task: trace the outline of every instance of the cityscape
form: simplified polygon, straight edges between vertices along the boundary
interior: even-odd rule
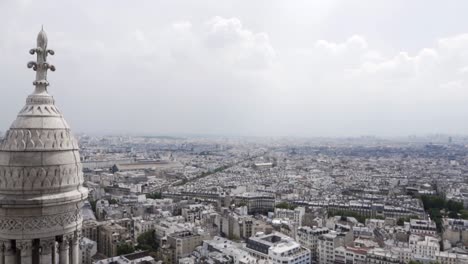
[[[113,60],[114,66],[128,70],[126,75],[110,74],[111,78],[127,84],[135,82],[135,87],[127,88],[122,99],[117,95],[122,91],[105,78],[106,68],[94,73],[96,84],[92,83],[86,67],[77,67],[82,52],[87,65],[100,64],[90,60],[80,43],[63,41],[68,35],[58,30],[48,30],[49,25],[44,25],[33,35],[24,31],[6,30],[5,36],[17,35],[31,47],[21,54],[11,51],[20,60],[28,54],[30,60],[22,70],[34,76],[32,87],[0,96],[0,197],[0,264],[395,264],[468,264],[468,134],[466,110],[455,111],[460,104],[467,109],[467,98],[456,89],[466,89],[468,34],[440,40],[436,49],[425,48],[413,58],[401,52],[393,62],[382,62],[382,56],[369,51],[362,57],[369,60],[356,69],[353,63],[346,64],[344,80],[317,74],[317,86],[339,81],[353,85],[360,84],[350,79],[366,70],[374,73],[394,67],[403,60],[413,64],[418,78],[433,75],[440,70],[445,72],[421,84],[412,77],[410,86],[445,80],[452,69],[444,64],[450,59],[458,63],[458,81],[445,87],[450,95],[442,98],[444,104],[434,101],[438,94],[417,94],[429,101],[404,98],[394,104],[395,115],[390,117],[371,105],[388,102],[378,100],[367,105],[365,95],[364,88],[355,88],[359,96],[329,92],[338,99],[330,103],[324,96],[322,111],[313,112],[289,90],[282,90],[281,103],[269,110],[264,101],[271,100],[271,95],[242,94],[254,102],[252,107],[247,101],[233,110],[225,90],[216,93],[194,92],[179,96],[178,85],[170,82],[183,68],[162,77],[172,92],[161,93],[148,104],[143,99],[145,89],[137,87],[140,82],[152,80],[144,68],[117,59]],[[222,39],[207,38],[220,59],[215,61],[215,68],[225,68],[228,63],[221,51],[222,41],[233,41],[228,59],[237,68],[240,64],[244,72],[228,69],[227,82],[242,86],[251,74],[258,83],[273,77],[254,69],[265,54],[281,57],[287,53],[275,52],[266,33],[258,33],[243,28],[240,19],[216,16],[203,25],[211,28],[209,34],[224,33]],[[342,44],[318,40],[315,46],[335,53],[330,62],[317,67],[332,71],[338,56],[349,48],[352,54],[368,48],[364,38],[355,35]],[[100,91],[69,99],[75,91],[56,92],[54,80],[61,85],[71,71],[74,78],[69,80],[71,86],[84,84]],[[281,7],[294,10],[293,22],[313,20],[301,8],[325,7],[291,3]],[[200,71],[192,80],[196,91],[198,79],[215,79],[223,76],[203,75],[204,70],[210,71],[211,57],[194,64]],[[383,78],[382,85],[400,85],[401,71],[380,74],[363,82]],[[413,107],[426,107],[428,101],[441,115],[417,119]],[[181,58],[189,69],[195,58],[173,50],[165,68]],[[14,10],[44,9],[27,1],[20,3],[0,3]],[[12,69],[4,78],[21,85],[30,82]],[[134,60],[160,70],[148,54],[135,56]],[[171,28],[180,31],[192,30],[192,23],[179,21]],[[195,49],[200,43],[184,38],[179,43],[185,49]],[[345,96],[361,101],[354,104],[343,101],[344,109],[340,118],[338,105]],[[170,106],[162,112],[156,105],[164,102],[166,96]],[[92,49],[111,49],[103,44],[90,44]],[[137,34],[133,40],[151,43],[146,37]],[[238,86],[228,97],[234,97],[244,91]],[[316,123],[310,124],[308,115],[320,116]],[[131,96],[142,96],[137,104],[132,105]],[[271,5],[255,3],[266,9],[279,3],[273,0]],[[359,107],[364,107],[369,115],[358,115]],[[127,52],[116,48],[117,55],[128,56]],[[200,56],[210,56],[207,51],[196,50]],[[314,124],[320,133],[307,132]],[[200,106],[190,110],[193,98]],[[107,80],[112,89],[100,88]],[[445,121],[444,116],[465,118]],[[302,78],[289,84],[301,86]],[[256,113],[269,113],[256,120]],[[99,119],[101,109],[108,119]],[[130,7],[116,0],[116,6]],[[217,12],[224,9],[212,3]],[[409,116],[397,114],[406,109]],[[191,5],[190,12],[201,12]],[[321,127],[337,121],[328,128]],[[154,130],[157,126],[169,129]]]
[[[99,237],[100,229],[118,233],[118,239],[96,251],[98,255],[119,255],[123,240],[130,244],[130,251],[136,250],[144,236],[150,236],[158,242],[143,247],[157,248],[153,253],[165,263],[270,263],[346,263],[407,263],[411,261],[449,263],[465,263],[468,255],[464,253],[468,237],[467,192],[467,171],[466,138],[454,139],[439,136],[428,139],[384,140],[366,137],[337,140],[325,139],[307,140],[275,139],[183,138],[136,136],[116,136],[96,137],[79,135],[85,182],[90,194],[83,220],[83,233],[95,239],[85,246],[94,249],[106,238]],[[120,259],[115,257],[95,263],[111,263]]]

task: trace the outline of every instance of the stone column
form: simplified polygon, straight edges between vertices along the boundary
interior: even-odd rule
[[[23,264],[32,264],[32,241],[30,240],[17,240],[16,242],[16,246],[20,251],[21,256],[21,260],[20,263]]]
[[[52,261],[52,254],[55,254],[54,250],[56,249],[55,242],[55,238],[47,238],[45,239],[41,239],[40,242],[40,264],[44,264],[53,263]]]
[[[0,264],[4,264],[4,255],[5,243],[9,241],[0,241]]]
[[[4,257],[5,255],[4,261],[5,259],[5,264],[16,264],[16,256],[15,252],[13,248],[12,241],[6,241],[4,244],[5,248],[4,249]]]
[[[60,242],[59,243],[59,264],[69,264],[69,255],[70,257],[69,249],[69,245],[70,241],[64,236],[62,241]]]
[[[59,264],[59,243],[56,241],[55,240],[52,254],[52,263],[55,264]]]
[[[71,263],[74,264],[79,264],[79,257],[80,252],[79,247],[80,237],[80,233],[78,232],[77,231],[73,237],[72,242],[72,253],[71,257],[72,259]]]

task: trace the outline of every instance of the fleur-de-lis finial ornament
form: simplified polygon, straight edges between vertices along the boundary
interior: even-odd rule
[[[37,37],[37,46],[35,49],[31,49],[30,52],[31,55],[37,54],[37,61],[31,61],[27,64],[28,68],[32,68],[36,73],[36,80],[32,83],[35,85],[35,89],[34,94],[38,94],[47,93],[47,87],[49,84],[47,80],[47,70],[55,71],[55,67],[47,62],[47,57],[50,53],[50,55],[54,55],[54,51],[50,49],[47,49],[47,44],[48,40],[45,32],[42,28]]]

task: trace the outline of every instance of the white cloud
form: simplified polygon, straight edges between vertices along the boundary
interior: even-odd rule
[[[269,40],[268,35],[263,32],[255,33],[243,27],[241,21],[237,18],[223,18],[218,16],[206,22],[204,36],[204,43],[209,50],[222,57],[225,63],[238,66],[249,69],[261,69],[270,66],[273,62],[276,56],[275,51]]]
[[[394,57],[390,59],[377,62],[371,62],[367,61],[363,62],[361,67],[359,68],[358,73],[380,75],[381,81],[386,81],[395,79],[408,78],[412,76],[416,72],[415,58],[410,57],[406,52],[401,52]]]
[[[405,87],[409,90],[415,92],[415,97],[418,92],[425,93],[425,96],[432,96],[437,97],[439,88],[454,81],[465,83],[468,79],[459,80],[459,78],[464,76],[464,73],[468,64],[468,35],[464,34],[438,40],[436,45],[431,48],[424,48],[419,51],[413,56],[403,51],[393,57],[387,58],[382,58],[375,61],[365,61],[353,71],[355,77],[364,81],[370,77],[376,82],[384,83],[390,81],[398,81],[400,86]]]
[[[175,22],[158,31],[137,29],[131,34],[128,41],[134,41],[138,48],[130,50],[139,59],[143,56],[148,59],[167,67],[176,67],[182,64],[198,65],[204,68],[210,68],[216,71],[220,70],[229,71],[254,71],[267,69],[273,64],[276,58],[276,54],[267,34],[263,32],[254,32],[244,27],[238,18],[225,18],[217,16],[203,23],[193,24],[188,21]],[[127,49],[121,42],[119,46],[113,48],[122,52],[122,48]],[[155,67],[150,63],[146,63],[150,67]]]
[[[355,52],[360,52],[366,50],[368,47],[367,41],[361,36],[357,35],[353,35],[344,42],[340,43],[331,42],[324,40],[319,40],[315,43],[316,48],[320,49],[333,55],[342,55],[346,53]]]
[[[439,39],[437,43],[437,45],[438,49],[442,51],[446,56],[455,55],[460,55],[461,51],[465,57],[468,53],[467,48],[468,50],[468,34],[460,34],[458,35],[446,38]]]
[[[268,8],[259,4],[234,4],[228,13],[226,4],[212,3],[216,8],[203,10],[196,4],[187,3],[181,4],[146,1],[147,9],[136,8],[126,3],[114,3],[114,12],[107,12],[109,3],[105,1],[90,8],[85,4],[56,3],[57,14],[67,13],[67,17],[47,13],[47,4],[33,2],[0,1],[0,9],[7,9],[0,31],[1,79],[5,87],[16,87],[2,91],[4,97],[18,99],[2,101],[1,131],[8,126],[29,88],[34,75],[23,65],[31,58],[27,52],[33,45],[42,19],[49,34],[49,46],[58,52],[51,60],[59,70],[50,75],[51,89],[65,114],[77,131],[108,129],[112,130],[199,133],[214,132],[292,135],[339,135],[375,133],[391,134],[445,130],[444,124],[450,124],[453,132],[468,133],[468,126],[462,122],[444,122],[454,116],[466,118],[468,110],[468,34],[430,33],[420,32],[408,41],[411,32],[399,35],[393,23],[374,36],[375,26],[365,30],[369,24],[364,14],[359,21],[350,21],[348,27],[343,27],[341,18],[353,12],[334,13],[341,5],[338,1],[323,15],[323,9],[310,8],[310,1],[304,1],[306,8],[299,10],[299,4],[273,2]],[[400,120],[412,120],[403,129]],[[434,39],[434,34],[444,38]],[[73,7],[74,12],[65,12]],[[367,9],[356,10],[365,13]]]

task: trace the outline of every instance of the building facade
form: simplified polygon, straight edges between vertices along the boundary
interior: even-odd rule
[[[97,252],[97,244],[96,242],[85,237],[84,236],[80,243],[80,251],[81,251],[79,263],[84,264],[92,264],[92,258]]]
[[[318,259],[318,249],[319,237],[330,232],[329,228],[324,227],[320,227],[320,228],[315,227],[311,228],[311,227],[304,226],[299,228],[298,227],[297,235],[297,239],[300,244],[305,247],[310,249],[311,251],[312,261],[313,263],[317,263]]]
[[[436,235],[437,231],[436,223],[430,220],[426,220],[412,219],[410,221],[410,231],[412,234],[427,235]]]
[[[204,237],[198,234],[196,234],[190,231],[181,231],[183,232],[178,232],[171,234],[167,237],[167,242],[170,246],[173,251],[173,255],[172,260],[176,263],[182,258],[189,256],[193,252],[196,247],[201,246],[203,241]]]
[[[118,255],[117,250],[118,245],[126,241],[128,237],[128,233],[126,228],[118,224],[113,222],[109,222],[104,225],[101,225],[98,230],[98,237],[97,241],[98,245],[98,252],[108,257],[113,257]]]
[[[271,263],[296,264],[304,263],[302,264],[311,263],[311,252],[309,248],[304,247],[293,239],[280,233],[273,233],[271,234],[262,234],[249,238],[246,243],[246,249],[250,254],[252,256],[261,260],[267,260]]]

